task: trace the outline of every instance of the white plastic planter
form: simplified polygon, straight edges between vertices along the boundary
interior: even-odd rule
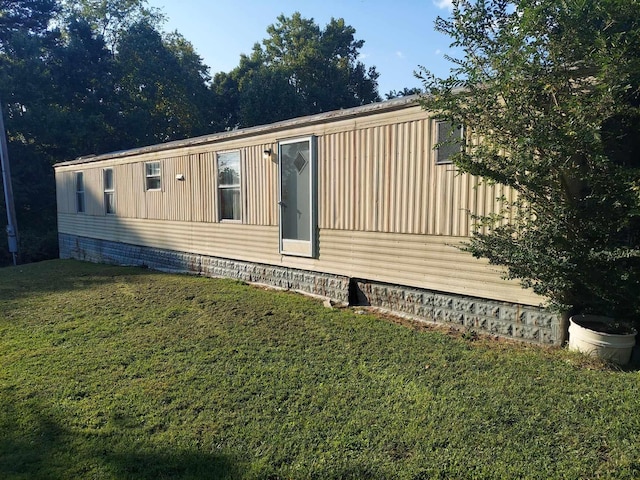
[[[606,327],[612,324],[612,319],[606,317],[591,315],[578,315],[570,317],[569,336],[569,349],[579,351],[592,356],[596,356],[620,365],[624,365],[629,362],[635,342],[636,332],[631,330],[629,333],[609,333],[599,330],[606,330]]]

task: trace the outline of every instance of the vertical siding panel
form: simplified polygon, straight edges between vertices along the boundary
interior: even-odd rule
[[[417,122],[416,131],[416,161],[417,165],[416,174],[416,210],[418,218],[417,221],[417,229],[416,233],[422,234],[426,234],[426,224],[428,213],[428,200],[427,193],[428,187],[426,171],[428,167],[427,163],[429,158],[426,152],[425,137],[424,133],[425,129],[425,122],[421,120]]]
[[[471,188],[471,196],[470,200],[469,205],[470,212],[473,212],[473,214],[477,214],[478,212],[479,199],[480,191],[482,187],[478,178],[476,177],[472,177]],[[471,234],[475,231],[476,227],[474,226],[475,220],[471,218],[470,214],[469,223]]]
[[[191,200],[191,187],[193,180],[189,173],[189,155],[183,155],[178,158],[176,164],[176,170],[174,175],[170,178],[170,182],[173,183],[177,194],[173,199],[169,199],[175,206],[177,219],[181,221],[188,221],[190,220],[193,208]],[[176,180],[175,175],[180,173],[185,176],[185,180],[182,181]]]
[[[323,194],[319,200],[323,207],[323,221],[320,228],[332,228],[333,224],[332,218],[333,216],[333,197],[332,193],[333,189],[333,178],[332,174],[333,160],[333,147],[334,135],[328,135],[322,138],[322,143],[324,146],[324,153],[322,157],[322,188]]]
[[[419,161],[416,152],[416,147],[415,143],[416,137],[416,126],[414,121],[407,124],[407,139],[406,143],[408,150],[407,160],[410,167],[409,174],[409,190],[405,193],[407,209],[408,228],[407,233],[416,233],[418,230],[419,219],[417,218],[416,199],[419,198],[419,192],[416,188],[418,176],[418,167]]]
[[[86,214],[96,216],[105,214],[102,204],[102,181],[101,168],[84,169],[85,208]]]
[[[445,170],[445,178],[447,195],[444,200],[445,216],[445,223],[442,230],[442,235],[450,235],[453,228],[454,216],[454,204],[458,203],[455,197],[455,167],[449,163]]]
[[[341,229],[346,229],[346,224],[345,219],[348,214],[346,210],[347,201],[346,196],[347,196],[346,185],[347,180],[345,174],[346,167],[345,150],[345,132],[341,132],[337,134],[336,155],[337,164],[336,167],[336,176],[335,181],[339,188],[336,193],[336,228]]]
[[[74,189],[69,179],[71,175],[71,172],[64,172],[56,170],[55,172],[57,205],[58,213],[74,213],[75,211],[71,202],[72,195],[74,195]]]
[[[341,204],[340,213],[341,220],[340,227],[342,229],[349,229],[350,219],[353,215],[351,201],[351,181],[349,173],[350,171],[350,160],[349,156],[350,146],[350,132],[343,132],[341,135],[341,139],[339,156],[341,161],[340,176],[340,182],[341,186],[340,199]]]
[[[188,156],[176,156],[164,160],[163,165],[164,169],[162,182],[163,182],[162,194],[158,199],[162,217],[161,218],[177,221],[187,221],[191,215],[191,196],[189,192],[192,180],[188,174]],[[185,176],[185,180],[177,180],[176,177],[179,173]]]
[[[322,195],[319,202],[323,205],[323,221],[320,226],[327,229],[334,228],[334,213],[335,209],[334,202],[335,198],[333,194],[335,186],[334,181],[334,173],[335,169],[334,162],[334,149],[335,135],[327,135],[322,141],[324,148],[324,153],[322,157]]]
[[[438,198],[439,188],[438,178],[439,176],[439,170],[443,167],[435,165],[435,156],[433,148],[434,144],[434,122],[429,118],[426,131],[427,136],[428,154],[426,155],[428,168],[427,184],[428,198],[428,211],[427,234],[432,235],[436,234],[437,216],[437,210],[439,206]]]
[[[317,192],[318,208],[318,227],[321,229],[326,228],[327,220],[327,203],[328,198],[327,191],[327,184],[328,182],[326,168],[328,162],[326,145],[328,140],[327,135],[318,138],[318,153],[317,160],[318,188]]]
[[[201,169],[199,164],[200,156],[192,153],[189,157],[189,162],[188,171],[190,186],[190,190],[191,212],[190,221],[197,222],[204,222],[203,207],[203,195],[200,177],[201,173]]]
[[[133,206],[132,210],[134,213],[133,217],[140,218],[148,218],[147,211],[147,206],[148,200],[145,188],[144,163],[136,163],[131,165],[132,183],[133,187],[130,193],[129,200]]]
[[[451,223],[448,235],[458,236],[460,231],[459,227],[460,215],[462,207],[463,195],[461,185],[461,176],[457,174],[457,169],[453,166],[451,166],[452,171],[452,198]]]
[[[322,156],[317,157],[322,159],[319,165],[319,187],[321,194],[318,199],[321,206],[322,220],[320,223],[320,228],[333,228],[333,214],[335,207],[333,203],[333,174],[332,170],[333,162],[333,147],[334,135],[328,135],[322,138],[318,143],[323,145],[322,151],[324,152]]]
[[[253,199],[257,193],[256,191],[257,183],[255,178],[256,174],[253,161],[253,151],[254,147],[245,148],[240,150],[240,193],[241,215],[241,223],[248,224],[257,224],[256,218],[258,214],[253,207],[252,203]]]
[[[155,218],[159,219],[178,220],[175,209],[176,188],[175,183],[175,179],[176,167],[175,163],[177,159],[173,157],[162,159],[161,166],[161,173],[162,177],[161,184],[161,192],[158,196],[152,194],[151,198],[155,199],[156,203]]]
[[[213,222],[219,222],[218,210],[219,206],[218,185],[218,181],[217,152],[211,152],[210,160],[211,168],[212,195],[213,204],[213,208],[211,214]]]
[[[406,165],[406,153],[404,150],[404,124],[395,124],[396,139],[395,148],[395,154],[397,169],[397,173],[398,177],[395,183],[395,197],[396,203],[394,211],[395,215],[395,225],[394,232],[399,233],[403,232],[406,226],[405,221],[405,208],[406,204],[405,197],[407,194],[408,179]]]
[[[395,228],[395,207],[396,209],[395,197],[397,177],[397,167],[395,155],[395,129],[393,125],[387,126],[386,147],[386,160],[388,168],[387,171],[388,175],[385,181],[387,188],[387,204],[385,208],[385,232],[393,232]]]
[[[380,210],[381,222],[382,220],[380,231],[385,232],[390,231],[389,221],[390,217],[389,212],[391,208],[391,181],[390,183],[392,161],[391,157],[390,126],[385,126],[381,128],[381,134],[380,138],[381,142],[381,151],[383,166],[380,178],[383,189],[383,196],[381,200],[382,205]]]
[[[376,143],[378,150],[378,186],[379,190],[378,201],[378,206],[377,210],[378,220],[376,231],[383,232],[386,230],[386,223],[387,217],[386,212],[388,208],[388,196],[389,156],[387,150],[387,127],[376,127],[378,138]]]
[[[352,230],[356,229],[359,217],[360,208],[357,201],[359,189],[358,183],[359,184],[356,172],[359,164],[359,158],[356,151],[356,137],[358,133],[354,131],[349,131],[347,137],[347,152],[346,156],[348,169],[347,178],[348,176],[348,196],[349,200],[348,219],[347,229]]]
[[[467,213],[469,208],[470,184],[470,180],[469,175],[463,175],[465,174],[457,176],[460,192],[460,201],[458,209],[458,219],[454,235],[460,236],[464,236],[468,235],[468,230],[467,226],[468,224]]]
[[[200,153],[200,180],[201,190],[203,193],[203,217],[206,222],[215,222],[217,217],[217,184],[215,174],[215,154],[212,152]]]
[[[372,191],[371,164],[371,152],[369,146],[371,139],[371,129],[365,127],[360,134],[358,147],[361,155],[361,163],[358,171],[361,176],[361,180],[362,196],[359,200],[360,218],[360,223],[358,229],[364,231],[368,231],[371,227],[371,208],[373,201],[371,193]]]
[[[132,217],[131,208],[131,202],[128,200],[133,187],[131,179],[131,169],[129,164],[122,164],[114,167],[114,173],[116,180],[115,189],[116,213],[119,217]]]
[[[378,195],[379,191],[377,166],[376,148],[375,143],[377,138],[375,129],[369,128],[367,141],[369,173],[370,192],[369,221],[367,228],[368,231],[375,231],[376,227],[378,204]]]
[[[64,173],[57,170],[54,171],[54,176],[56,192],[56,201],[57,213],[70,213],[67,208],[66,201],[66,197],[68,194],[64,184]]]
[[[279,184],[280,180],[279,178],[278,161],[270,163],[271,180],[270,184],[272,187],[272,192],[270,210],[270,215],[269,225],[278,225],[279,221],[279,207],[278,203],[279,189]],[[277,148],[273,151],[277,152]]]
[[[400,150],[401,134],[400,128],[398,124],[393,124],[391,129],[392,137],[392,147],[391,151],[393,171],[390,179],[392,187],[392,204],[390,212],[391,217],[390,227],[392,232],[396,233],[401,231],[402,217],[402,200],[401,193],[404,188],[402,175],[403,169],[401,154]]]
[[[346,132],[341,132],[338,136],[339,140],[338,147],[337,156],[339,160],[338,175],[336,180],[340,187],[337,200],[338,204],[337,216],[340,218],[337,227],[340,229],[347,229],[347,224],[346,219],[349,214],[347,210],[348,201],[347,197],[348,193],[346,185],[348,181],[346,177],[347,163],[345,156],[346,142]]]
[[[381,183],[381,171],[383,163],[380,146],[380,127],[371,128],[372,157],[373,191],[373,204],[372,231],[381,231],[380,216],[380,211],[382,203],[381,198],[383,194],[383,189]]]

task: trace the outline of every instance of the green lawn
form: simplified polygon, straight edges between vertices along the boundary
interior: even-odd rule
[[[610,368],[572,353],[453,334],[443,330],[412,327],[350,310],[326,310],[319,302],[296,294],[268,291],[237,282],[67,261],[53,261],[0,270],[0,479],[125,479],[216,478],[279,479],[397,478],[402,479],[457,478],[640,478],[640,372]]]

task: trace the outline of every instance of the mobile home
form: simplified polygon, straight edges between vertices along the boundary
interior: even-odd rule
[[[501,185],[488,185],[471,176],[459,173],[449,160],[452,148],[433,149],[436,143],[451,127],[424,112],[413,96],[390,101],[104,155],[76,159],[55,165],[60,257],[229,277],[311,293],[346,303],[363,303],[421,318],[543,344],[559,344],[564,338],[558,316],[539,307],[544,300],[515,282],[503,280],[500,270],[456,248],[473,230],[470,212],[485,214],[500,209],[499,196],[511,197],[514,193]]]

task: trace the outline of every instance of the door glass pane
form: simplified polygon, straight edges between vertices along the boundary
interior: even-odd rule
[[[281,165],[280,173],[281,177],[281,207],[282,235],[283,239],[311,241],[311,191],[310,142],[306,141],[285,144],[281,145],[280,159]]]

